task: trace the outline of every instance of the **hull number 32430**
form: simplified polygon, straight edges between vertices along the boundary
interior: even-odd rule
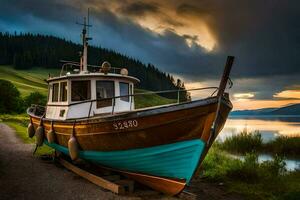
[[[115,130],[120,130],[129,128],[138,127],[138,121],[136,120],[128,120],[124,121],[121,121],[113,123],[113,126]]]

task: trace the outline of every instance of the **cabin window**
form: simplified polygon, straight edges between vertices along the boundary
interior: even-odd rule
[[[58,102],[58,97],[59,87],[59,83],[54,83],[52,86],[52,102]]]
[[[114,81],[96,81],[96,92],[97,104],[97,108],[112,106],[112,99],[105,99],[108,98],[113,98],[115,95],[115,90]]]
[[[67,101],[67,82],[61,82],[60,85],[60,101],[64,102]]]
[[[120,82],[120,96],[125,96],[126,96],[126,97],[122,97],[120,98],[121,100],[129,102],[129,96],[127,96],[125,95],[129,95],[129,85],[128,83]]]
[[[91,98],[91,94],[90,87],[91,89],[91,84],[89,80],[85,81],[72,81],[71,87],[72,85],[71,94],[71,100],[74,101],[79,101],[90,100]]]

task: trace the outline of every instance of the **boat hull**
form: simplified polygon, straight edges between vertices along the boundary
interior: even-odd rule
[[[93,151],[109,151],[124,150],[149,147],[177,142],[195,139],[201,139],[206,142],[210,137],[212,124],[215,118],[217,107],[217,98],[210,98],[204,101],[194,102],[162,108],[143,111],[138,111],[120,115],[115,115],[111,117],[93,119],[77,120],[75,124],[73,121],[64,121],[54,120],[43,118],[43,125],[47,133],[52,127],[55,132],[56,138],[56,143],[68,148],[68,141],[74,130],[74,134],[79,145],[82,150]],[[224,116],[224,120],[220,122],[218,130],[222,128],[231,109],[231,105],[227,104],[231,102],[224,101],[220,110],[220,114]],[[40,117],[30,115],[35,128],[40,124]]]
[[[109,152],[101,151],[80,151],[79,156],[82,159],[106,166],[119,170],[141,173],[157,176],[186,180],[187,184],[190,181],[199,161],[201,155],[205,147],[205,143],[201,139],[192,140],[157,146],[152,147]],[[50,144],[46,142],[47,145],[69,156],[69,152],[68,148],[52,143]]]
[[[108,167],[136,180],[155,189],[171,195],[179,193],[195,174],[214,140],[223,127],[225,123],[232,106],[229,100],[223,98],[219,105],[217,97],[213,97],[203,100],[159,108],[133,112],[125,114],[118,114],[108,117],[90,119],[86,119],[75,121],[61,121],[38,117],[29,113],[32,122],[35,128],[40,124],[42,124],[46,132],[50,131],[52,126],[56,136],[56,142],[48,145],[68,155],[68,141],[73,133],[78,142],[80,150],[79,157],[86,160]],[[215,131],[211,131],[212,125],[215,120],[216,122]],[[129,126],[129,122],[136,120],[137,124]],[[216,120],[216,112],[219,113]],[[118,126],[120,122],[122,126]]]

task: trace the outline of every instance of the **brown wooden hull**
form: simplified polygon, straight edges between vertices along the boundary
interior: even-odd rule
[[[43,119],[43,125],[47,133],[51,128],[51,122],[53,122],[53,126],[56,136],[56,143],[63,146],[67,147],[68,142],[73,131],[73,125],[75,132],[75,136],[82,150],[105,151],[124,150],[138,148],[142,148],[171,143],[181,141],[200,138],[206,142],[210,136],[210,130],[215,117],[217,106],[217,102],[215,98],[210,98],[207,103],[197,102],[192,105],[185,104],[168,107],[157,112],[157,109],[145,111],[138,111],[112,117],[82,120],[75,123],[68,121],[58,121],[47,119]],[[221,114],[224,115],[224,119],[220,124],[218,129],[222,128],[231,109],[230,102],[224,101],[221,108]],[[40,124],[40,117],[30,115],[35,128]],[[127,123],[135,121],[135,126],[125,128]]]

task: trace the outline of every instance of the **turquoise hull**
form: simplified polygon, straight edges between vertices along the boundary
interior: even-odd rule
[[[108,152],[94,151],[80,151],[79,157],[83,159],[113,168],[126,171],[147,174],[155,176],[184,179],[189,183],[198,164],[200,158],[205,146],[205,143],[199,139],[186,141],[163,145],[146,148],[133,149],[121,151],[112,151]],[[59,145],[54,143],[50,145],[46,140],[45,142],[47,145],[65,154],[69,154],[68,148]]]

